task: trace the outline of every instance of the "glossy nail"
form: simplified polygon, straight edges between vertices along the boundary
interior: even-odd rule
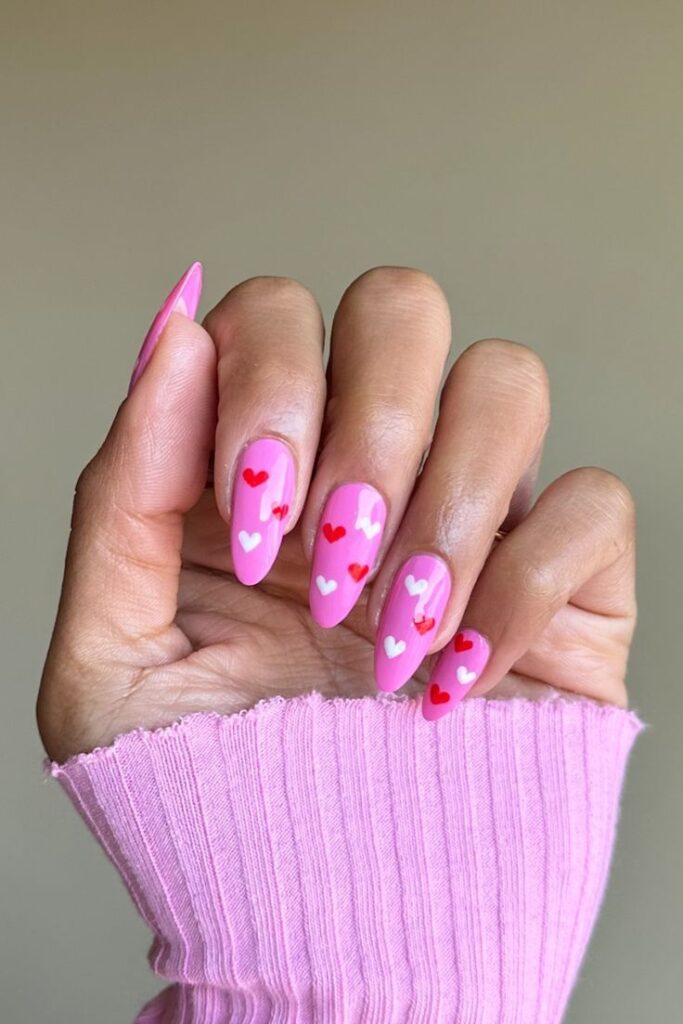
[[[362,483],[349,483],[339,486],[329,497],[320,521],[314,547],[309,599],[312,617],[322,627],[332,627],[343,620],[356,603],[373,568],[383,535],[386,518],[386,505],[378,491],[370,485]]]
[[[375,676],[378,688],[388,692],[395,691],[413,676],[433,642],[450,595],[451,583],[449,569],[441,559],[431,555],[419,554],[408,559],[397,573],[380,619],[375,652]]]
[[[482,674],[490,655],[490,646],[486,638],[475,630],[464,628],[457,633],[440,655],[422,699],[423,716],[430,721],[439,719],[453,709],[466,695]]]
[[[262,438],[248,445],[238,461],[233,489],[231,517],[231,551],[235,574],[242,583],[250,585],[258,583],[267,575],[277,556],[290,512],[295,488],[295,467],[290,448],[283,442],[273,438]]]
[[[131,375],[128,392],[130,394],[144,371],[153,353],[159,338],[172,313],[179,312],[194,320],[198,307],[202,289],[202,264],[196,261],[188,268],[167,297],[154,319],[144,340]]]

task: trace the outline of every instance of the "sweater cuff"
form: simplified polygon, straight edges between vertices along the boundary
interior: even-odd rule
[[[234,715],[194,714],[157,731],[135,730],[103,748],[50,767],[118,871],[154,936],[149,961],[157,974],[173,983],[140,1013],[138,1024],[345,1022],[349,1024],[411,1024],[440,1021],[559,1023],[594,923],[607,878],[626,760],[642,724],[633,713],[587,701],[467,700],[439,723],[426,722],[415,699],[386,696],[328,700],[313,692],[302,697],[270,699]]]

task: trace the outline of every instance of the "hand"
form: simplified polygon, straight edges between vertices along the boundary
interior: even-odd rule
[[[194,711],[232,712],[275,694],[290,696],[316,688],[325,695],[357,696],[376,692],[375,674],[384,689],[394,690],[415,673],[405,692],[419,692],[430,681],[422,707],[435,718],[467,694],[546,696],[550,688],[625,705],[624,675],[635,619],[633,502],[623,482],[600,468],[573,469],[531,501],[550,410],[546,373],[537,355],[524,345],[498,340],[480,341],[461,353],[445,381],[435,430],[432,418],[450,345],[450,312],[440,287],[424,273],[405,268],[378,268],[365,273],[347,289],[334,316],[327,384],[322,359],[324,328],[317,302],[303,286],[288,279],[257,277],[234,287],[199,326],[180,312],[170,312],[152,355],[149,341],[131,393],[120,407],[104,444],[78,479],[61,602],[37,701],[39,726],[48,755],[58,760],[105,744],[134,727],[158,727]],[[214,481],[207,484],[207,469],[215,448]],[[177,300],[174,310],[197,304]]]

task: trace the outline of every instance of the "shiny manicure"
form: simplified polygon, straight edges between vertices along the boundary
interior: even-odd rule
[[[231,551],[235,574],[242,583],[250,585],[258,583],[267,575],[277,556],[289,517],[295,489],[295,474],[294,461],[289,447],[282,441],[272,438],[262,438],[248,445],[239,459],[234,483],[231,519]]]
[[[480,677],[489,659],[490,653],[490,645],[484,636],[474,630],[465,628],[459,631],[440,655],[422,700],[423,716],[431,722],[442,717],[460,703]]]
[[[375,651],[375,676],[378,689],[389,692],[396,690],[413,676],[433,642],[450,595],[451,583],[449,570],[441,559],[431,555],[419,554],[408,559],[397,573],[381,616]]]
[[[128,392],[130,394],[144,371],[154,351],[160,336],[172,313],[179,312],[193,320],[198,309],[202,288],[202,264],[195,261],[186,271],[171,291],[153,320],[144,340],[131,375]]]
[[[378,491],[370,485],[362,483],[349,483],[339,486],[329,497],[320,521],[314,547],[309,599],[312,617],[322,627],[333,627],[343,620],[356,603],[373,568],[381,542],[386,520],[386,505]]]

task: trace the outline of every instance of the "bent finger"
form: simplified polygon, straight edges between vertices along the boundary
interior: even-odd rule
[[[318,303],[304,286],[288,278],[256,277],[234,287],[209,314],[204,322],[217,347],[219,400],[214,469],[214,487],[218,509],[230,528],[232,567],[241,582],[252,585],[262,581],[273,565],[284,534],[295,525],[305,498],[318,442],[326,391],[322,357],[324,327]]]
[[[477,581],[458,631],[438,658],[422,704],[425,717],[433,721],[454,708],[471,690],[480,695],[497,685],[511,668],[564,689],[580,690],[583,695],[623,705],[626,701],[624,679],[628,651],[635,620],[634,572],[634,502],[622,481],[604,470],[588,467],[566,473],[545,490],[526,519],[496,546]],[[579,672],[576,665],[585,665],[595,636],[595,616],[608,616],[608,628],[600,623],[600,650],[595,660],[601,671]],[[555,635],[544,643],[544,635],[555,627]],[[552,657],[546,655],[550,644]]]

